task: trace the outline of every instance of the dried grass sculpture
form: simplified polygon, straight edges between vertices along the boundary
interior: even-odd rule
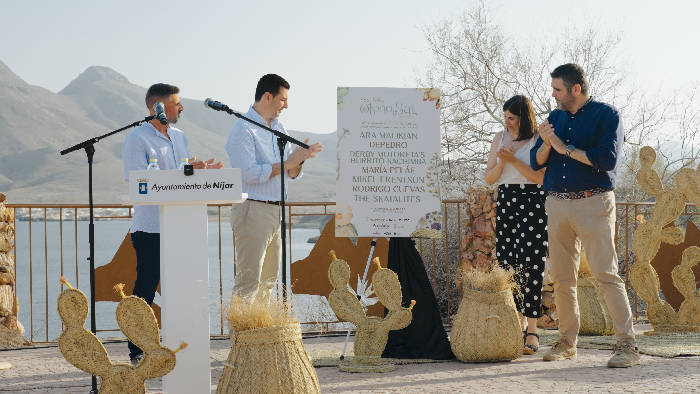
[[[16,347],[24,344],[24,339],[25,329],[18,320],[19,306],[19,301],[15,294],[14,288],[15,284],[14,267],[14,255],[10,254],[14,247],[13,241],[15,233],[14,222],[14,210],[6,207],[6,195],[0,192],[0,347]]]
[[[649,264],[635,263],[630,270],[630,280],[636,292],[647,304],[647,308],[646,315],[655,332],[679,332],[678,321],[678,317],[673,307],[659,297],[660,287],[658,276],[654,268]]]
[[[700,249],[696,246],[691,246],[684,251],[681,264],[675,267],[672,271],[672,277],[675,287],[684,295],[685,299],[682,303],[677,314],[679,327],[685,331],[695,332],[700,331],[700,297],[698,297],[695,281],[695,277],[692,268],[700,262]]]
[[[601,291],[595,278],[579,278],[577,285],[578,302],[580,313],[580,322],[579,335],[593,335],[597,336],[610,335],[614,334],[613,322]]]
[[[584,335],[594,335],[598,336],[614,334],[613,322],[597,281],[593,276],[584,251],[582,250],[580,256],[580,260],[577,284],[578,303],[580,312],[580,323],[579,334]]]
[[[217,387],[216,394],[253,393],[285,394],[290,393],[320,393],[320,388],[315,370],[302,342],[300,323],[287,312],[286,307],[275,302],[269,303],[266,297],[258,297],[251,302],[235,294],[226,310],[226,316],[231,332],[232,347]]]
[[[0,347],[17,347],[21,346],[25,343],[23,335],[17,330],[13,329],[6,328],[5,326],[0,325]]]
[[[674,221],[683,212],[687,199],[694,203],[700,203],[700,177],[697,170],[685,169],[679,170],[675,179],[675,188],[664,190],[658,174],[652,167],[656,159],[656,152],[650,147],[643,147],[640,152],[641,167],[637,175],[637,181],[644,190],[657,199],[650,221],[642,221],[634,236],[633,245],[636,260],[630,271],[630,280],[636,292],[647,304],[647,316],[654,329],[654,333],[700,331],[700,317],[697,311],[697,300],[695,296],[695,278],[690,268],[697,263],[696,252],[689,248],[683,256],[683,262],[672,271],[674,284],[687,299],[682,303],[688,306],[677,313],[672,306],[659,297],[660,288],[658,276],[650,263],[658,252],[661,242],[680,245],[685,236],[682,230],[676,227],[663,228]]]
[[[685,236],[680,228],[672,227],[664,229],[665,226],[673,222],[684,211],[686,200],[683,191],[678,188],[672,188],[668,190],[664,190],[657,172],[652,167],[656,159],[656,152],[651,147],[643,147],[640,152],[640,159],[641,167],[637,174],[637,180],[642,188],[649,194],[655,197],[657,201],[650,220],[643,223],[637,228],[633,242],[633,248],[636,258],[635,263],[650,264],[657,252],[662,242],[673,244],[680,244]]]
[[[515,285],[512,272],[496,267],[487,272],[476,269],[462,270],[461,277],[464,291],[457,315],[454,321],[451,336],[451,347],[456,357],[464,362],[486,362],[507,361],[515,359],[522,355],[523,344],[522,333],[515,303],[513,299],[512,289]]]
[[[354,356],[352,364],[341,365],[341,371],[348,372],[386,372],[394,370],[394,364],[382,364],[381,357],[387,342],[389,331],[402,329],[411,323],[414,300],[409,308],[401,307],[402,297],[401,286],[397,276],[393,271],[381,267],[378,257],[373,260],[379,269],[375,272],[372,278],[372,285],[377,298],[390,312],[383,318],[366,316],[366,312],[358,299],[348,288],[350,276],[350,269],[348,263],[337,258],[332,250],[330,253],[333,259],[328,272],[329,279],[334,289],[328,297],[328,301],[336,316],[357,325],[354,346]]]
[[[85,329],[84,325],[88,315],[88,300],[80,290],[74,289],[66,282],[64,277],[60,282],[69,286],[58,297],[58,312],[65,327],[58,340],[59,348],[65,359],[78,369],[100,377],[99,393],[104,394],[130,394],[145,393],[145,380],[162,377],[171,371],[176,364],[175,352],[161,345],[157,323],[152,310],[144,300],[134,296],[126,297],[121,293],[123,298],[116,310],[117,321],[123,333],[134,343],[144,351],[144,356],[140,363],[135,367],[128,364],[112,363],[105,349],[95,335]],[[184,343],[179,350],[185,347]]]

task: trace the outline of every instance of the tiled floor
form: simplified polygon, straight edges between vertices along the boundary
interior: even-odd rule
[[[323,393],[496,393],[503,392],[526,393],[606,393],[610,392],[661,393],[700,392],[700,357],[682,357],[672,359],[642,356],[643,364],[627,369],[608,369],[605,365],[612,352],[608,351],[580,349],[578,359],[552,363],[542,361],[541,354],[548,348],[542,348],[537,355],[525,356],[515,361],[506,363],[468,364],[454,361],[446,363],[428,364],[398,365],[395,371],[383,374],[358,374],[342,373],[336,368],[316,368]],[[0,393],[89,393],[91,381],[89,375],[74,368],[65,361],[56,346],[51,347],[0,351],[0,361],[10,362],[13,368],[0,371]],[[213,394],[222,370],[221,361],[226,359],[230,348],[230,340],[211,340]],[[308,351],[323,349],[342,349],[343,337],[304,338]],[[128,362],[126,343],[106,343],[106,347],[113,361]],[[147,393],[160,393],[161,380],[149,380],[147,384]],[[636,331],[644,331],[642,326]]]

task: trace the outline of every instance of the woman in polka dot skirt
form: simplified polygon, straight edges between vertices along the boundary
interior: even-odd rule
[[[533,108],[529,100],[525,96],[517,95],[506,101],[503,107],[506,130],[496,134],[493,140],[485,174],[485,179],[488,184],[498,183],[498,192],[496,226],[496,243],[497,259],[502,267],[515,271],[515,278],[520,287],[520,294],[514,295],[520,318],[525,342],[523,353],[532,354],[538,350],[539,340],[537,333],[537,321],[541,314],[542,281],[547,249],[547,220],[544,201],[546,196],[541,187],[544,171],[533,171],[530,166],[530,151],[537,137],[536,133],[537,127]]]

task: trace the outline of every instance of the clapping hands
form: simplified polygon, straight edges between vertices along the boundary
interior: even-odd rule
[[[501,162],[506,163],[513,163],[516,159],[514,155],[514,153],[511,147],[510,146],[506,147],[502,146],[498,149],[497,154],[497,156]]]
[[[323,150],[323,146],[319,143],[314,143],[316,144],[311,145],[306,149],[298,145],[291,154],[286,163],[296,166],[307,159],[314,158]],[[303,143],[308,144],[309,140],[308,137]]]
[[[538,131],[540,137],[543,141],[545,145],[553,147],[556,151],[562,154],[566,152],[566,144],[555,134],[555,130],[553,126],[547,120],[539,126]]]
[[[223,164],[220,161],[215,164],[212,163],[217,159],[213,158],[207,161],[195,161],[197,157],[191,157],[193,158],[189,160],[189,165],[193,165],[194,169],[219,169],[223,168]]]

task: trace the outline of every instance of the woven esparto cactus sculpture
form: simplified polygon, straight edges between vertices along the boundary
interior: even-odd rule
[[[89,312],[87,298],[80,290],[72,288],[62,277],[61,282],[69,287],[60,294],[57,302],[59,315],[65,327],[58,341],[60,351],[68,362],[77,368],[100,377],[99,393],[104,394],[138,394],[145,393],[145,380],[162,377],[171,371],[176,365],[175,352],[161,345],[157,323],[152,310],[143,299],[133,296],[126,297],[121,293],[123,298],[116,309],[117,321],[123,333],[135,344],[144,351],[144,357],[137,366],[119,363],[112,363],[104,347],[96,336],[83,328]],[[121,291],[119,285],[114,287]],[[179,350],[185,347],[184,343]]]
[[[651,264],[659,249],[661,242],[678,245],[683,242],[685,235],[681,229],[676,227],[663,227],[674,222],[685,209],[686,199],[696,204],[700,203],[700,178],[697,171],[690,169],[679,170],[674,181],[676,186],[664,191],[659,175],[652,167],[656,159],[656,152],[649,146],[640,149],[640,159],[641,167],[636,177],[641,187],[657,200],[650,220],[642,223],[637,229],[633,241],[633,248],[635,255],[635,262],[630,269],[630,280],[636,292],[647,304],[647,317],[654,329],[654,333],[700,331],[699,301],[695,295],[695,279],[691,268],[700,260],[700,254],[693,247],[686,249],[683,255],[682,263],[672,271],[673,283],[686,298],[678,313],[665,301],[660,298],[660,285],[657,273]]]
[[[640,150],[640,159],[641,167],[637,174],[636,178],[642,189],[657,199],[657,201],[650,220],[643,223],[637,228],[633,242],[633,248],[636,258],[635,263],[650,264],[658,251],[662,242],[676,245],[682,243],[685,236],[682,230],[676,227],[663,228],[672,222],[685,210],[686,197],[680,188],[672,188],[664,190],[658,173],[652,167],[656,159],[656,152],[651,147],[645,147]]]
[[[373,287],[378,299],[390,312],[383,318],[368,316],[359,300],[348,288],[350,276],[350,266],[343,260],[337,259],[332,250],[331,253],[333,260],[329,269],[329,279],[334,289],[328,297],[329,303],[336,316],[356,325],[357,329],[354,344],[354,357],[353,362],[357,367],[364,366],[374,366],[379,367],[381,363],[381,356],[388,340],[388,331],[401,329],[411,324],[412,314],[411,310],[416,301],[413,301],[408,309],[401,306],[402,298],[401,286],[397,276],[394,272],[388,269],[382,269],[377,257],[373,260],[379,267],[372,277]],[[386,372],[380,368],[375,371],[371,368],[359,368],[356,372]],[[353,372],[352,368],[347,370]]]
[[[678,325],[685,331],[690,331],[695,332],[700,331],[700,298],[697,293],[695,278],[692,268],[700,262],[700,248],[696,246],[691,246],[684,251],[681,264],[675,267],[672,271],[672,277],[675,287],[684,295],[685,299],[682,303],[677,314],[678,318]]]

